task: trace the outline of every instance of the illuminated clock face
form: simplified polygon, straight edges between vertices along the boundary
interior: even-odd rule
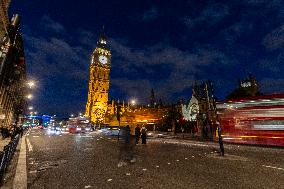
[[[102,55],[100,55],[99,58],[100,63],[105,64],[106,64],[108,60],[106,56]]]

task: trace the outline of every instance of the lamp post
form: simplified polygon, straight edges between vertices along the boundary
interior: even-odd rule
[[[27,83],[28,87],[30,88],[34,88],[35,86],[35,81],[31,80],[30,79]]]
[[[33,95],[31,94],[29,94],[25,97],[29,99],[29,100],[33,98]]]
[[[121,131],[120,124],[120,117],[121,107],[119,104],[117,107],[117,118],[119,125],[119,131],[118,136],[118,140],[119,142],[120,134],[120,129]]]

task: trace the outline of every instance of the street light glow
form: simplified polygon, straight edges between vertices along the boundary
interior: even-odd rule
[[[26,97],[29,99],[32,99],[33,97],[33,95],[32,94],[28,94]]]
[[[28,110],[33,110],[33,108],[34,107],[30,106],[29,105]]]
[[[136,100],[134,99],[132,99],[131,102],[132,105],[135,105],[136,104]]]
[[[35,87],[35,82],[32,80],[31,80],[27,82],[28,87],[31,88]]]

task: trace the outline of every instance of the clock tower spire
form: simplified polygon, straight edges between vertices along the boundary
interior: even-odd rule
[[[89,87],[88,94],[88,99],[86,105],[86,110],[85,115],[90,118],[93,123],[103,122],[106,114],[108,103],[108,95],[110,79],[109,79],[111,64],[111,54],[109,46],[106,35],[102,32],[97,42],[96,48],[94,50],[91,56],[90,73]]]

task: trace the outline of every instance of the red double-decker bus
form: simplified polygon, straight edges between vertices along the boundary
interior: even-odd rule
[[[268,145],[275,146],[284,146],[284,94],[274,94],[272,95],[267,95],[255,97],[247,98],[239,100],[228,100],[217,104],[218,114],[220,119],[220,123],[222,128],[222,133],[224,141],[237,143],[250,144]]]

